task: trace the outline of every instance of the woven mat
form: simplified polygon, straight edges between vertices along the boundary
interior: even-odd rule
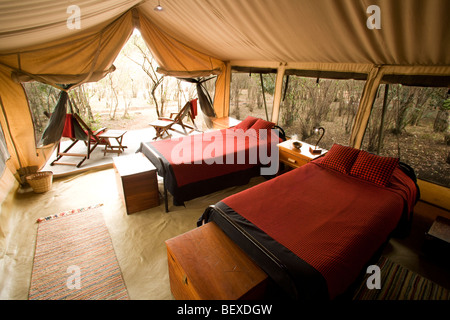
[[[368,289],[366,284],[367,276],[364,280],[354,296],[353,300],[450,300],[450,291],[394,262],[382,256],[377,264],[380,268],[381,274],[381,289]]]
[[[63,212],[47,217],[38,219],[38,229],[29,296],[29,300],[108,300],[129,299],[128,295],[112,244],[111,239],[102,214],[102,204],[90,207]]]

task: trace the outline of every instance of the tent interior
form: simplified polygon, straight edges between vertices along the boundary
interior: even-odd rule
[[[205,207],[243,188],[233,188],[201,198],[166,215],[161,207],[127,217],[117,193],[112,169],[82,173],[76,176],[55,181],[53,190],[44,195],[26,194],[20,190],[27,174],[41,170],[56,147],[55,143],[37,148],[29,105],[22,83],[36,80],[66,92],[85,83],[98,81],[114,70],[114,61],[134,30],[138,29],[158,64],[158,71],[164,75],[188,78],[217,75],[213,100],[216,117],[230,116],[230,88],[233,71],[254,72],[268,70],[276,75],[271,120],[277,124],[280,119],[280,106],[283,96],[283,77],[287,74],[318,78],[364,80],[364,85],[356,114],[351,127],[348,145],[357,148],[362,146],[375,98],[381,84],[398,83],[406,85],[450,88],[450,21],[448,17],[450,2],[446,0],[409,0],[405,1],[373,0],[348,1],[308,0],[160,0],[79,0],[75,1],[27,0],[0,3],[0,122],[6,148],[0,185],[1,210],[0,215],[1,280],[0,297],[8,299],[26,299],[36,226],[35,218],[64,210],[68,202],[71,209],[101,202],[106,203],[106,218],[131,297],[137,299],[171,299],[167,279],[164,240],[193,228]],[[419,180],[421,195],[416,211],[416,220],[420,225],[418,233],[425,232],[437,215],[450,218],[450,188]],[[437,277],[439,266],[418,263],[417,256],[405,263],[431,277]],[[448,275],[435,280],[450,288]],[[158,240],[146,239],[145,234],[158,233]],[[407,260],[404,249],[396,258]],[[148,263],[149,256],[157,260],[154,265]],[[164,274],[157,282],[152,274]],[[165,231],[152,232],[155,225]],[[163,11],[153,10],[160,3]],[[153,283],[150,287],[142,286],[143,282]],[[132,247],[141,241],[140,248]]]

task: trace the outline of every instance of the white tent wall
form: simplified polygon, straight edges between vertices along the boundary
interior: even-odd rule
[[[218,116],[228,116],[231,66],[273,67],[278,70],[272,119],[278,119],[283,73],[289,69],[366,73],[368,77],[351,135],[350,145],[360,147],[376,91],[384,74],[440,76],[450,77],[450,18],[450,0],[405,0],[401,1],[381,0],[226,0],[180,0],[160,1],[164,9],[161,13],[154,10],[158,0],[85,0],[67,1],[41,0],[24,0],[19,2],[0,2],[0,97],[2,101],[0,120],[11,156],[8,167],[12,173],[21,168],[42,167],[49,150],[36,150],[33,132],[27,102],[20,84],[12,81],[11,74],[20,74],[51,83],[94,81],[111,71],[112,63],[134,28],[138,27],[164,72],[168,74],[191,75],[207,72],[218,74],[214,106]],[[80,28],[74,27],[76,11],[68,10],[71,5],[79,9]]]

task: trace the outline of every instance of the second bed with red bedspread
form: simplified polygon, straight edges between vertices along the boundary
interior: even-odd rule
[[[245,251],[249,254],[290,297],[303,300],[320,299],[333,299],[344,293],[355,280],[373,256],[388,239],[393,232],[408,222],[419,192],[415,181],[402,170],[397,159],[379,157],[352,148],[335,145],[326,156],[290,172],[229,197],[208,208],[199,220],[199,225],[213,220]]]
[[[163,177],[165,187],[172,195],[174,205],[183,205],[187,201],[231,186],[247,184],[252,177],[260,175],[262,167],[274,167],[274,175],[278,168],[278,150],[276,145],[282,141],[277,130],[273,130],[274,123],[249,116],[234,128],[217,130],[176,138],[142,143],[138,151],[143,153],[156,167],[159,175]],[[261,154],[266,155],[265,159],[261,158]],[[276,156],[272,159],[272,152]]]

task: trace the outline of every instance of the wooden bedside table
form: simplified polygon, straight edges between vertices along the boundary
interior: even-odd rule
[[[114,158],[113,159],[114,168],[116,173],[116,179],[118,184],[120,195],[126,207],[127,214],[133,213],[155,207],[160,205],[156,168],[142,153],[135,153],[135,154]]]
[[[298,141],[296,140],[288,140],[278,144],[279,152],[279,160],[283,163],[292,168],[297,168],[308,163],[313,160],[326,153],[327,150],[319,148],[323,152],[320,154],[312,154],[309,150],[310,147],[314,148],[314,146],[304,142],[299,141],[302,145],[300,149],[301,150],[297,149],[293,146],[293,142]]]

